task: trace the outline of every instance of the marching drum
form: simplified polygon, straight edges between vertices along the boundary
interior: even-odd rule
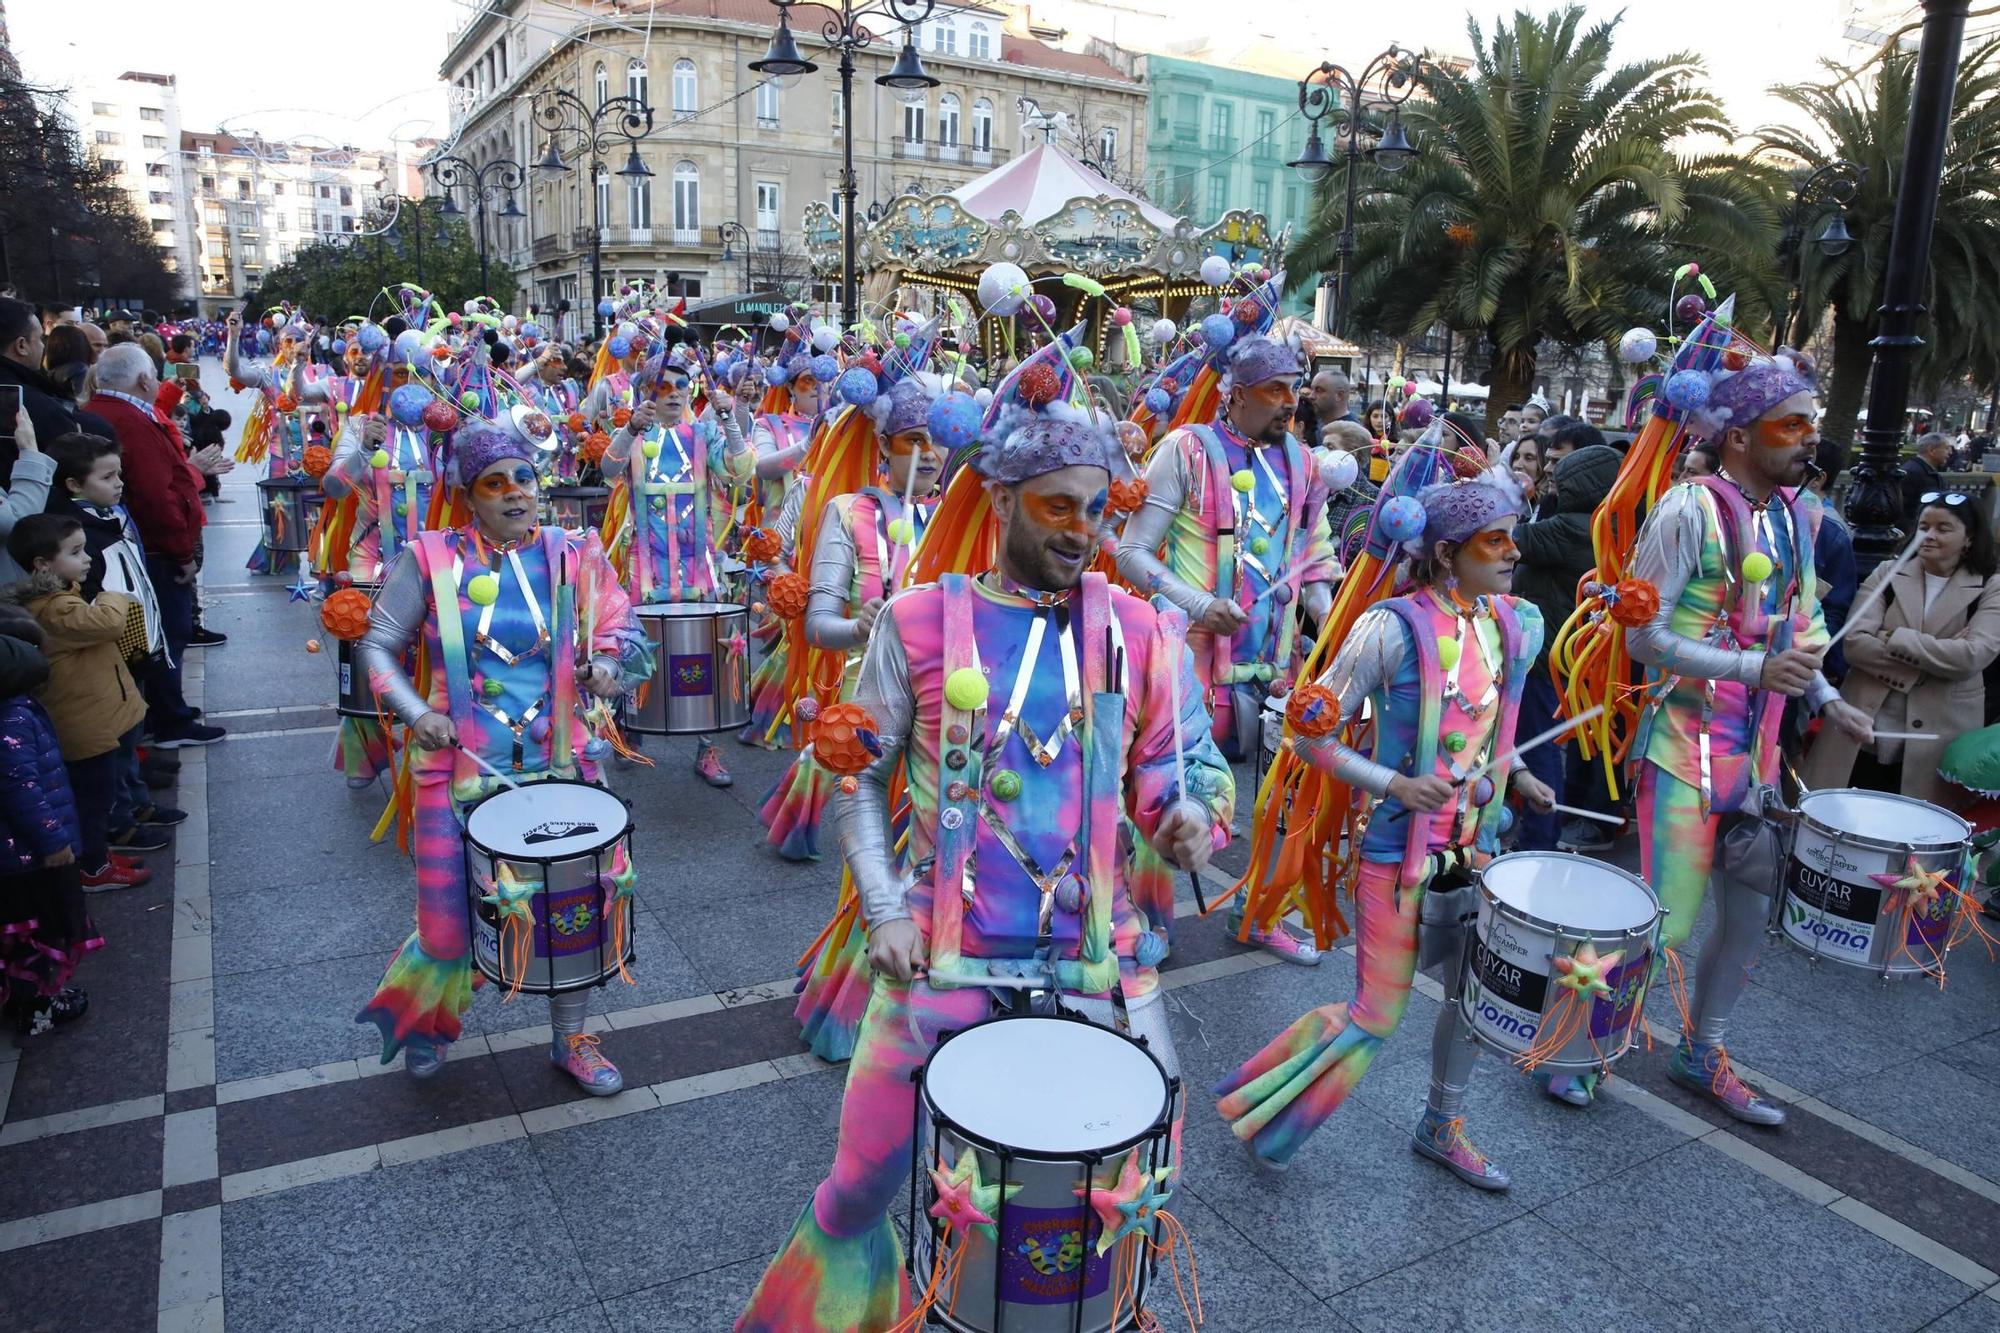
[[[1830,789],[1807,793],[1798,802],[1791,855],[1774,905],[1775,925],[1790,941],[1813,956],[1890,975],[1936,972],[1946,948],[1971,826],[1956,814],[1907,796],[1857,789]],[[1892,881],[1910,879],[1909,887],[1899,887]]]
[[[1635,1040],[1664,915],[1652,890],[1639,878],[1608,864],[1564,853],[1530,851],[1498,856],[1477,874],[1478,914],[1456,1000],[1472,1035],[1502,1055],[1517,1056],[1535,1049],[1535,1066],[1559,1074],[1594,1072],[1623,1056]],[[1552,1033],[1574,1028],[1558,1048],[1536,1040],[1553,1023]],[[1588,1005],[1587,1013],[1558,1014],[1558,1004]],[[1601,978],[1603,988],[1571,985],[1577,977]]]
[[[614,872],[629,868],[631,821],[627,804],[608,790],[575,779],[550,779],[502,789],[480,800],[467,813],[463,832],[474,964],[488,979],[506,988],[538,994],[554,994],[603,984],[634,958],[629,900],[620,900],[610,880]],[[612,911],[626,914],[621,922],[610,921]]]
[[[336,711],[339,716],[372,719],[380,717],[380,707],[365,670],[356,659],[357,642],[340,638],[336,649],[337,683]],[[349,585],[368,596],[371,607],[381,584],[355,582]]]
[[[1181,1089],[1144,1044],[1075,1015],[998,1016],[944,1037],[922,1070],[912,1178],[911,1263],[920,1290],[943,1245],[957,1279],[941,1293],[929,1319],[957,1333],[1113,1333],[1136,1326],[1152,1275],[1146,1240],[1158,1240],[1156,1218],[1099,1254],[1100,1219],[1090,1199],[1118,1182],[1129,1164],[1166,1189],[1164,1173],[1174,1164],[1171,1134]],[[974,1153],[978,1181],[1000,1188],[990,1208],[994,1227],[951,1230],[929,1211],[939,1198],[932,1168],[950,1175],[964,1153]]]
[[[263,479],[256,483],[259,493],[264,544],[271,554],[303,554],[311,548],[310,534],[324,500],[324,494],[307,477],[289,474]]]
[[[644,697],[630,713],[629,730],[646,735],[690,735],[736,730],[749,719],[748,611],[743,606],[717,602],[649,603],[634,609],[653,646],[657,672],[644,688]]]
[[[560,485],[546,488],[543,493],[544,516],[546,521],[567,530],[587,529],[596,530],[602,526],[608,505],[609,488],[600,486]]]

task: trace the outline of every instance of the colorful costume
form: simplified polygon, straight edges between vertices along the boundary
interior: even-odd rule
[[[627,688],[650,675],[651,658],[626,596],[594,537],[543,527],[509,548],[495,547],[475,522],[457,530],[424,533],[405,548],[389,571],[358,654],[380,698],[409,727],[433,711],[452,720],[460,746],[521,781],[560,776],[597,782],[600,758],[610,747],[587,730],[576,677],[579,658],[613,668]],[[389,965],[379,990],[356,1018],[379,1026],[386,1064],[402,1049],[413,1075],[435,1073],[448,1043],[458,1038],[474,984],[461,824],[467,807],[499,785],[458,748],[419,752],[415,762],[415,851],[418,887],[417,929]],[[551,998],[552,1058],[595,1095],[618,1091],[619,1077],[582,1029],[589,992],[575,991]],[[499,458],[532,459],[531,448],[489,430],[458,438],[458,467],[470,478]],[[431,673],[421,689],[402,671],[403,657],[419,640]],[[633,872],[620,851],[610,875],[627,914]]]
[[[1049,973],[1098,1022],[1111,1016],[1113,987],[1122,994],[1132,1032],[1144,1034],[1171,1075],[1177,1068],[1157,981],[1173,916],[1172,898],[1137,900],[1125,879],[1119,845],[1126,818],[1149,836],[1178,802],[1191,801],[1219,834],[1231,814],[1233,780],[1207,736],[1206,718],[1174,620],[1091,575],[1070,592],[1040,593],[993,573],[974,580],[957,575],[901,593],[885,607],[870,642],[854,698],[877,721],[882,752],[835,802],[837,826],[872,928],[910,918],[928,942],[929,976],[905,984],[878,975],[850,1066],[837,1158],[736,1326],[761,1333],[883,1329],[911,1310],[911,1293],[888,1214],[908,1167],[916,1086],[911,1077],[941,1033],[988,1017],[996,1000],[981,978]],[[1070,464],[1122,469],[1116,441],[1079,424],[1044,421],[987,446],[977,466],[987,477],[1011,485]],[[905,764],[912,811],[907,853],[898,858],[889,847],[889,782],[898,762]],[[1179,674],[1186,763],[1175,763],[1172,672]]]
[[[301,409],[311,388],[311,397],[324,404],[326,397],[322,381],[308,381],[308,363],[299,350],[307,333],[303,325],[287,322],[277,336],[277,352],[268,364],[243,361],[240,326],[232,329],[224,351],[224,367],[231,383],[259,393],[243,426],[235,460],[248,463],[267,462],[267,479],[276,480],[300,474],[307,435]],[[277,573],[275,558],[266,537],[261,536],[245,565],[254,573]]]

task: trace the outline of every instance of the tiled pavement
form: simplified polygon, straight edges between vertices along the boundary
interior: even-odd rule
[[[448,1068],[427,1086],[377,1065],[371,1032],[350,1022],[410,921],[408,862],[364,838],[381,796],[349,793],[329,769],[331,664],[302,650],[314,620],[274,582],[241,575],[255,501],[239,486],[210,531],[210,619],[233,638],[191,664],[206,706],[236,734],[185,759],[179,863],[143,889],[93,900],[112,946],[90,964],[91,1016],[25,1056],[0,1050],[0,1328],[33,1330],[525,1329],[723,1331],[831,1155],[841,1076],[802,1052],[789,1018],[789,968],[833,902],[833,870],[780,864],[756,846],[754,808],[783,758],[729,747],[739,785],[720,794],[693,782],[683,745],[653,748],[662,766],[615,776],[638,813],[640,985],[601,992],[595,1020],[630,1089],[613,1100],[584,1099],[546,1064],[540,1003],[502,1004],[483,991]],[[1407,1151],[1439,995],[1428,981],[1356,1098],[1281,1177],[1254,1173],[1197,1092],[1187,1131],[1188,1173],[1175,1207],[1195,1241],[1208,1330],[1616,1328],[1690,1330],[2000,1330],[2000,1167],[1991,1126],[2000,1080],[2000,964],[1957,954],[1948,989],[1881,985],[1772,947],[1740,1012],[1738,1050],[1795,1113],[1775,1134],[1729,1124],[1664,1081],[1664,1046],[1628,1059],[1604,1102],[1582,1114],[1549,1102],[1496,1060],[1481,1062],[1470,1122],[1517,1183],[1505,1197],[1469,1192]],[[1216,922],[1187,920],[1170,967],[1176,1040],[1198,1089],[1308,1006],[1351,995],[1353,959],[1341,952],[1312,972],[1276,966],[1225,941]]]

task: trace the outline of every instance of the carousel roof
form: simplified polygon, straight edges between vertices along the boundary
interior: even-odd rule
[[[1045,143],[952,191],[950,195],[968,213],[984,222],[997,222],[1009,210],[1031,227],[1057,216],[1073,199],[1084,198],[1130,203],[1154,227],[1171,234],[1181,220],[1129,193],[1051,144]]]

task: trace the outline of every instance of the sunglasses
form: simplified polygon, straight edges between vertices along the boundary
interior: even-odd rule
[[[509,469],[502,471],[489,470],[476,480],[475,489],[486,496],[497,497],[505,494],[510,487],[531,487],[537,483],[537,474],[531,466],[525,463],[520,463]]]
[[[1970,497],[1964,493],[1956,492],[1930,491],[1919,496],[1919,505],[1941,505],[1947,507],[1956,507],[1968,503]]]

